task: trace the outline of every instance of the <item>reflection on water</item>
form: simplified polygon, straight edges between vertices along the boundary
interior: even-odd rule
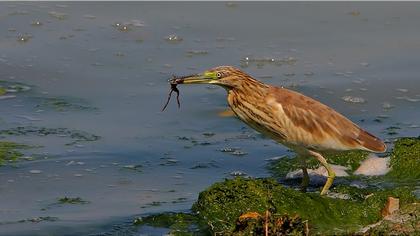
[[[387,140],[402,136],[415,136],[419,135],[420,95],[417,60],[420,50],[418,26],[419,12],[418,3],[194,3],[48,3],[16,3],[2,2],[0,6],[0,121],[1,139],[33,145],[38,148],[26,150],[26,161],[0,167],[0,234],[39,232],[99,232],[103,222],[118,222],[135,214],[188,209],[199,192],[215,181],[234,175],[268,176],[265,159],[287,154],[286,149],[259,135],[234,118],[218,116],[227,108],[223,89],[204,86],[180,87],[182,107],[178,110],[173,100],[164,113],[160,112],[168,91],[167,79],[173,74],[192,74],[217,65],[231,65],[243,68],[248,73],[265,82],[298,90],[335,108],[368,130]],[[62,197],[80,197],[90,203],[49,207]],[[76,138],[70,130],[101,137],[94,140],[83,140],[67,146]],[[38,127],[34,132],[17,135],[5,132],[18,128]],[[44,136],[40,130],[68,130]],[[85,227],[69,230],[74,224]]]

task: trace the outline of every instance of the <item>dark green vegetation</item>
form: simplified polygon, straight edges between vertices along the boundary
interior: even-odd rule
[[[336,186],[330,190],[333,197],[321,196],[317,193],[305,193],[283,186],[273,179],[255,179],[237,178],[217,183],[200,193],[199,198],[192,208],[194,214],[176,213],[162,214],[134,220],[136,225],[146,225],[169,228],[174,235],[206,235],[210,234],[225,235],[264,235],[266,224],[269,229],[270,235],[282,234],[291,235],[305,235],[308,229],[310,235],[315,234],[336,234],[345,235],[364,234],[359,231],[368,225],[380,222],[365,233],[367,235],[385,235],[389,233],[410,235],[420,232],[419,216],[420,206],[419,200],[414,196],[413,191],[416,185],[406,184],[408,182],[418,183],[420,174],[420,138],[402,138],[395,142],[391,155],[391,164],[392,169],[386,176],[369,179],[375,183],[367,188],[358,188],[344,184]],[[352,152],[326,154],[330,163],[345,166],[354,171],[367,156],[367,152],[356,151]],[[275,177],[282,178],[289,172],[300,168],[299,158],[284,158],[270,162],[270,169]],[[382,219],[381,211],[390,196],[400,199],[401,211],[392,219]],[[392,188],[383,188],[376,184],[388,178],[395,180],[405,180],[403,185],[398,181],[393,182]],[[320,165],[313,159],[308,159],[308,168],[315,168]],[[352,179],[360,177],[351,176]],[[251,215],[255,217],[245,217]]]
[[[18,158],[23,156],[23,154],[18,150],[29,148],[28,146],[21,144],[13,143],[15,142],[0,141],[0,166],[5,164],[7,162],[12,162],[17,160]]]
[[[101,137],[84,131],[73,130],[66,128],[50,128],[30,126],[19,126],[21,127],[9,128],[11,129],[0,130],[0,135],[22,136],[23,135],[34,135],[43,136],[54,135],[60,137],[69,137],[73,141],[65,145],[73,145],[80,142],[95,141],[99,140]]]
[[[172,235],[178,236],[179,235],[211,235],[209,230],[207,230],[207,226],[202,224],[200,220],[197,215],[185,213],[163,213],[155,215],[152,216],[135,218],[133,221],[133,225],[140,226],[146,225],[148,226],[169,228]]]
[[[366,190],[352,189],[353,195],[357,196],[350,200],[345,200],[320,196],[319,193],[303,193],[299,191],[284,187],[272,179],[250,179],[236,178],[215,184],[200,194],[198,201],[193,205],[193,210],[199,213],[199,218],[206,220],[212,231],[227,235],[234,234],[236,227],[236,222],[241,215],[248,212],[257,212],[263,215],[265,211],[269,211],[273,214],[299,216],[304,220],[308,220],[310,232],[350,234],[356,232],[363,226],[379,221],[381,218],[381,210],[384,206],[388,196],[399,198],[402,205],[416,201],[411,189],[407,188],[397,188],[390,190]]]
[[[63,198],[59,198],[58,201],[59,204],[84,204],[89,203],[88,201],[81,199],[83,198],[77,197],[61,197]]]
[[[7,91],[5,91],[7,90],[1,87],[0,88],[0,96],[1,96],[5,94],[6,94]]]
[[[412,180],[416,182],[420,181],[420,137],[415,138],[402,138],[396,141],[395,144],[394,149],[392,153],[391,160],[390,164],[391,170],[387,175],[391,177],[400,180]]]
[[[63,97],[42,97],[38,98],[40,101],[38,105],[36,105],[36,108],[48,109],[48,108],[58,112],[73,111],[93,111],[97,110],[97,108],[89,106],[86,101],[80,100],[82,99],[78,99]]]
[[[326,158],[330,164],[340,165],[347,167],[352,172],[357,169],[362,161],[366,159],[369,153],[364,151],[347,151],[345,152],[335,152],[323,153]],[[287,173],[301,168],[301,163],[298,157],[294,156],[295,157],[285,157],[275,161],[272,161],[268,167],[274,177],[281,178],[285,177]],[[308,157],[306,159],[307,167],[311,169],[318,168],[320,165],[318,161],[314,158]]]
[[[8,93],[16,93],[28,91],[32,88],[31,87],[23,83],[16,82],[12,82],[0,80],[0,96],[5,94]]]

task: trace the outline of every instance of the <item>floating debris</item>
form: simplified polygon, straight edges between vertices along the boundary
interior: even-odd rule
[[[30,170],[29,173],[34,174],[39,174],[43,172],[40,170]]]
[[[216,41],[221,42],[230,41],[234,41],[237,40],[233,37],[218,37],[217,36]]]
[[[166,35],[165,39],[167,42],[174,43],[178,43],[182,41],[183,39],[183,38],[175,34],[171,34],[167,36]]]
[[[77,99],[62,97],[39,97],[35,99],[40,100],[40,104],[36,105],[35,107],[39,109],[48,109],[46,108],[52,109],[59,112],[72,111],[94,111],[98,109],[96,107],[88,106],[87,102],[81,99]]]
[[[88,14],[87,14],[83,16],[84,18],[94,20],[92,19],[96,19],[96,16]]]
[[[219,168],[219,166],[213,162],[209,162],[207,163],[199,163],[190,168],[191,169],[198,169],[213,168]]]
[[[124,169],[126,169],[135,171],[139,172],[143,171],[140,169],[144,166],[140,164],[136,164],[138,165],[125,165],[121,167]]]
[[[353,11],[349,12],[350,15],[355,16],[359,16],[361,13],[360,12],[355,10],[356,11]]]
[[[122,32],[126,32],[131,31],[131,28],[127,25],[121,25],[117,27],[118,30]]]
[[[68,16],[68,14],[60,12],[53,11],[49,11],[51,12],[48,12],[49,16],[50,16],[59,20],[65,20]]]
[[[420,101],[420,97],[419,99],[417,98],[411,98],[407,96],[402,96],[398,97],[394,97],[399,100],[403,100],[411,102],[418,102]]]
[[[295,73],[291,72],[286,72],[288,73],[284,73],[283,75],[289,77],[295,76]]]
[[[135,19],[131,20],[130,20],[128,24],[131,25],[135,26],[136,27],[141,27],[145,26],[145,23],[143,21]]]
[[[41,119],[25,115],[16,115],[15,117],[24,119],[30,121],[41,121]]]
[[[81,199],[83,198],[77,197],[73,197],[75,198],[64,196],[66,197],[59,198],[58,201],[59,204],[85,204],[89,203],[88,201]]]
[[[248,154],[248,153],[243,151],[237,150],[233,151],[235,152],[231,152],[232,155],[239,156],[243,156]]]
[[[29,41],[31,39],[32,39],[33,36],[29,34],[25,34],[21,35],[18,35],[17,40],[19,42],[25,43]]]
[[[391,135],[396,135],[399,133],[395,130],[398,130],[402,128],[395,126],[389,126],[391,127],[387,127],[385,130],[386,134]]]
[[[173,166],[178,164],[180,162],[176,159],[172,158],[162,158],[165,162],[159,164],[162,166]]]
[[[13,128],[10,129],[0,130],[0,135],[4,135],[21,136],[30,135],[45,136],[54,135],[58,137],[68,137],[74,141],[65,145],[74,145],[80,142],[90,142],[99,140],[101,137],[87,132],[75,130],[71,130],[67,128],[50,128],[31,126],[21,126]]]
[[[28,11],[24,10],[17,10],[8,14],[9,16],[20,15],[28,15],[29,13]]]
[[[235,151],[239,149],[240,148],[230,147],[226,147],[219,150],[222,152],[233,153]]]
[[[359,64],[364,67],[368,67],[370,64],[366,62],[363,62]]]
[[[382,108],[385,110],[389,110],[395,107],[395,106],[389,103],[389,102],[385,102],[382,104]]]
[[[28,86],[23,84],[10,84],[9,86],[8,84],[6,91],[11,93],[24,92],[28,91],[32,88]]]
[[[9,99],[17,97],[14,95],[2,95],[1,97],[0,95],[0,100]]]
[[[281,156],[277,156],[265,159],[265,161],[275,161],[279,160],[283,158],[287,158],[287,155],[283,155]]]
[[[114,54],[115,56],[120,57],[124,57],[125,55],[126,54],[122,52],[118,52]]]
[[[188,52],[187,50],[187,55],[185,56],[190,57],[192,57],[198,55],[207,55],[208,53],[208,51],[202,50],[189,50]]]
[[[34,21],[30,24],[33,26],[39,26],[43,25],[43,23],[37,20],[38,21]]]
[[[364,98],[360,97],[347,96],[343,96],[342,99],[346,102],[354,103],[358,103],[361,104],[366,102],[366,100]]]
[[[309,72],[305,72],[304,75],[305,76],[310,77],[308,76],[313,76],[314,74],[314,72],[310,72],[309,70]]]
[[[229,173],[230,175],[235,177],[242,176],[248,176],[245,172],[237,170],[238,171],[233,171]]]
[[[202,135],[206,137],[211,137],[215,135],[215,133],[211,132],[204,132]]]
[[[46,216],[42,216],[40,217],[30,218],[22,220],[19,220],[18,223],[30,222],[35,223],[44,222],[42,221],[54,222],[60,219],[57,217]]]
[[[297,63],[297,59],[293,57],[287,56],[288,57],[280,58],[281,59],[275,58],[256,58],[246,57],[242,59],[241,58],[240,64],[241,62],[241,67],[247,67],[250,65],[255,65],[258,67],[262,67],[266,65],[275,65],[279,66],[284,65],[294,65]]]

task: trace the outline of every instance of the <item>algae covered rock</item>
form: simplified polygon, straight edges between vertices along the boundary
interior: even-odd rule
[[[360,165],[360,163],[368,157],[369,153],[364,151],[347,151],[343,152],[327,152],[323,153],[324,157],[328,160],[328,163],[335,165],[343,166],[348,168],[350,172],[355,171]],[[286,157],[273,161],[269,164],[268,168],[274,177],[281,178],[285,177],[288,173],[300,169],[302,164],[298,157],[294,156],[295,157]],[[307,168],[312,169],[320,168],[320,164],[315,158],[309,157],[306,158]]]
[[[310,232],[335,234],[337,233],[344,234],[357,232],[363,226],[374,223],[381,219],[381,210],[385,203],[388,196],[393,196],[399,198],[402,204],[405,204],[416,201],[410,189],[406,188],[399,188],[391,190],[363,190],[363,192],[357,194],[353,193],[357,198],[347,200],[324,197],[316,193],[303,193],[283,186],[272,179],[252,179],[236,178],[215,184],[206,190],[200,193],[198,200],[193,206],[193,210],[197,212],[199,217],[208,224],[213,233],[217,233],[223,235],[230,235],[237,234],[237,221],[241,215],[250,212],[256,212],[262,215],[268,210],[271,214],[283,215],[296,216],[308,221]],[[347,189],[348,192],[357,191],[357,189]],[[305,234],[301,230],[295,233]]]
[[[387,176],[404,180],[413,180],[418,182],[420,179],[420,137],[415,138],[402,138],[396,141],[391,157],[390,165],[391,169]]]
[[[379,222],[373,225],[366,227],[362,232],[363,235],[420,235],[420,203],[412,203],[404,206],[396,213],[386,217]]]
[[[287,215],[272,214],[267,210],[265,216],[255,212],[248,213],[240,216],[236,224],[236,227],[233,233],[235,235],[276,235],[308,235],[309,231],[307,221],[305,221],[297,215],[292,217]]]

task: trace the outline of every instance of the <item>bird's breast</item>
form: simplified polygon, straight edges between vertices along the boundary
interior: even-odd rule
[[[228,96],[228,103],[233,111],[241,120],[252,128],[265,135],[269,136],[277,141],[281,142],[285,139],[285,135],[282,131],[282,129],[274,116],[274,111],[271,111],[272,107],[266,105],[265,97],[261,94],[255,93],[244,93],[233,91],[229,91]]]

